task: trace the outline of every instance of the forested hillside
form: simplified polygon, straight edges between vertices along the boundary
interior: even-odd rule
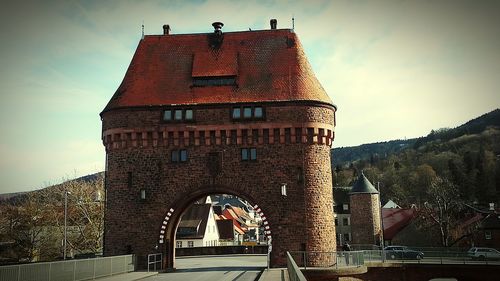
[[[426,136],[421,138],[408,140],[398,140],[372,144],[367,144],[355,147],[332,149],[332,157],[337,164],[333,167],[334,171],[334,186],[351,185],[358,172],[364,170],[365,174],[374,182],[379,182],[385,190],[382,195],[383,199],[396,199],[401,203],[413,204],[421,201],[429,186],[431,178],[438,176],[449,180],[459,188],[461,199],[484,204],[492,201],[498,202],[497,190],[500,190],[500,110],[497,109],[456,128],[434,130]]]
[[[376,159],[385,158],[392,154],[399,152],[409,147],[412,147],[417,140],[418,139],[409,139],[405,140],[395,140],[383,142],[364,144],[359,146],[351,147],[346,147],[334,148],[332,151],[332,166],[348,166],[352,163],[360,160],[364,160],[373,161]]]

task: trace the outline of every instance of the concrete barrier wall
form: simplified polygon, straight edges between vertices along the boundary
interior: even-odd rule
[[[372,267],[368,268],[368,272],[363,274],[340,276],[336,276],[330,273],[318,274],[318,272],[303,272],[308,281],[328,280],[351,281],[377,280],[392,281],[427,281],[436,278],[454,278],[460,281],[494,280],[498,280],[500,269],[500,265],[421,265],[401,265],[386,267]]]

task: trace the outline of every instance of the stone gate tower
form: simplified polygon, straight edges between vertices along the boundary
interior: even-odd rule
[[[215,31],[203,34],[170,34],[170,27],[164,26],[164,35],[147,35],[140,41],[123,81],[101,114],[102,122],[102,139],[106,149],[107,162],[106,179],[107,201],[105,220],[104,254],[111,255],[133,253],[138,255],[139,264],[143,264],[148,253],[163,252],[166,257],[165,266],[174,267],[175,232],[183,211],[193,202],[203,196],[220,193],[233,194],[252,202],[265,218],[266,235],[272,242],[271,265],[286,265],[286,250],[331,251],[336,250],[332,208],[330,149],[333,140],[336,108],[314,75],[296,34],[291,29],[276,29],[275,21],[268,30],[222,33],[222,23],[213,23]]]

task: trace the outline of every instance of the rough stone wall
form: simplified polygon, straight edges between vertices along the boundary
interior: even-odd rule
[[[308,106],[276,107],[266,106],[266,121],[236,122],[230,119],[231,107],[195,108],[195,123],[165,123],[161,121],[163,110],[117,110],[103,113],[103,140],[107,153],[107,171],[106,175],[107,203],[105,218],[105,255],[117,255],[131,252],[138,255],[140,266],[147,254],[162,251],[171,259],[166,265],[173,266],[172,258],[175,242],[175,231],[182,213],[189,204],[205,195],[220,193],[234,194],[260,206],[270,226],[273,249],[271,256],[272,266],[286,265],[285,251],[302,250],[305,244],[307,250],[335,251],[335,232],[333,224],[330,155],[330,146],[333,139],[333,109],[320,106],[312,109]],[[214,177],[210,174],[209,154],[213,152],[219,152],[221,156],[221,172]],[[187,149],[188,161],[181,163],[171,163],[171,150]],[[251,148],[257,149],[257,161],[241,161],[241,148]],[[281,184],[287,184],[287,196],[281,196]],[[146,190],[146,200],[139,199],[141,189]],[[230,136],[235,131],[236,137]],[[171,220],[166,223],[166,216]]]
[[[352,244],[363,244],[374,245],[379,244],[381,226],[380,219],[380,206],[378,194],[371,194],[364,193],[360,194],[354,194],[350,195],[351,219],[352,240]]]
[[[331,185],[332,181],[331,166],[329,160],[330,149],[326,146],[308,146],[304,148],[304,167],[305,181],[304,194],[305,210],[306,234],[307,244],[306,248],[308,252],[331,252],[336,251],[336,245],[334,220],[333,211],[333,197]],[[312,255],[310,259],[310,266],[330,264],[334,265],[333,255]],[[331,259],[330,263],[327,259]]]

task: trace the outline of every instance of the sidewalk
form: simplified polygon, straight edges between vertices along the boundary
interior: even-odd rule
[[[129,281],[140,280],[148,277],[153,276],[158,274],[158,272],[148,272],[139,271],[135,272],[132,272],[120,274],[115,275],[96,279],[94,280],[105,281]],[[288,273],[286,268],[272,268],[268,270],[264,269],[258,281],[289,281]]]
[[[288,273],[286,268],[272,268],[268,270],[266,269],[265,268],[261,275],[258,281],[288,281],[289,279]]]
[[[153,276],[158,274],[158,272],[153,272],[135,271],[137,272],[132,272],[114,275],[112,276],[104,277],[96,279],[94,280],[105,281],[131,281],[143,279],[148,277]]]

